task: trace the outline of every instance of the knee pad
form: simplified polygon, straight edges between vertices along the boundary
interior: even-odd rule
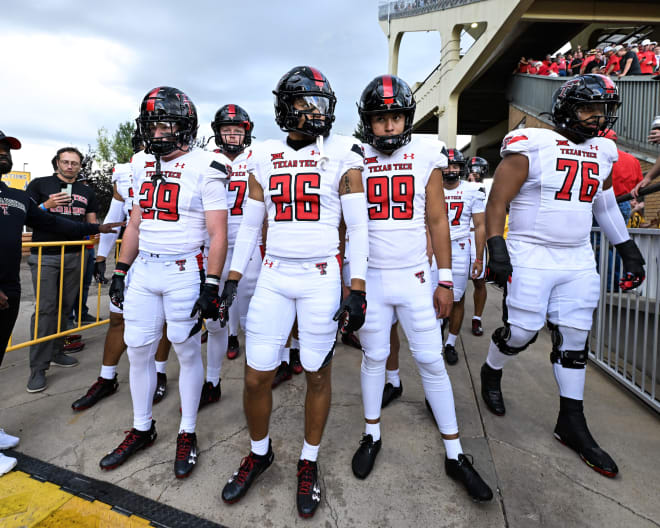
[[[380,375],[385,375],[386,367],[386,359],[381,360],[379,359],[372,359],[363,354],[361,366],[361,370],[364,374],[373,376]]]
[[[493,333],[492,338],[493,341],[501,352],[506,355],[516,355],[535,342],[538,336],[538,332],[529,331],[507,323],[505,326],[497,328]]]
[[[201,341],[199,337],[192,336],[180,343],[173,343],[174,348],[181,366],[185,365],[198,360],[201,361]]]
[[[220,322],[217,318],[216,320],[210,319],[206,319],[204,325],[210,335],[221,333],[223,331],[228,331],[228,326],[221,327]]]
[[[415,358],[416,363],[419,371],[422,378],[426,377],[433,378],[440,380],[448,376],[444,360],[442,358],[429,362],[424,363],[419,361],[418,358]]]
[[[198,318],[192,325],[189,321],[181,321],[175,320],[167,321],[167,337],[170,342],[174,344],[178,343],[182,343],[199,333],[202,327],[202,319]]]
[[[586,331],[567,327],[561,327],[548,321],[547,325],[551,333],[551,338],[553,347],[550,356],[550,360],[552,364],[561,364],[562,368],[581,369],[586,368],[587,355],[588,351],[588,332]],[[584,344],[583,349],[579,348],[582,342]]]

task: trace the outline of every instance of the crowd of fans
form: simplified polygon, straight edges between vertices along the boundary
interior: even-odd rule
[[[582,50],[581,46],[564,54],[559,52],[555,56],[547,55],[543,61],[522,56],[514,72],[555,77],[578,75],[589,73],[596,73],[619,77],[634,75],[654,75],[660,72],[660,47],[657,42],[646,39],[638,43],[632,43],[613,45],[606,45],[586,51]]]

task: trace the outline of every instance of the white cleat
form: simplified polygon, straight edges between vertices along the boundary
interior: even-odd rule
[[[13,469],[17,465],[17,460],[14,458],[6,456],[0,453],[0,475],[7,473]]]
[[[9,449],[15,447],[19,444],[19,438],[8,434],[2,429],[0,429],[0,450]]]

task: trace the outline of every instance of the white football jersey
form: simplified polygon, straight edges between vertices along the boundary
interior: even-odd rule
[[[369,268],[402,268],[416,266],[427,261],[426,250],[427,244],[425,219],[426,199],[426,186],[433,169],[447,167],[446,147],[441,141],[413,136],[409,143],[388,155],[375,149],[370,145],[364,144],[364,161],[363,182],[367,199],[369,224]]]
[[[545,269],[581,269],[594,267],[595,263],[589,237],[592,224],[592,202],[602,191],[602,183],[610,175],[613,163],[618,159],[617,147],[611,140],[600,137],[592,138],[580,144],[575,144],[553,130],[528,128],[511,131],[503,140],[501,155],[522,154],[529,159],[529,175],[510,205],[507,242],[513,265]],[[568,258],[564,252],[567,247],[574,250]]]
[[[112,181],[116,186],[117,191],[123,200],[123,212],[128,219],[132,207],[133,199],[133,186],[132,167],[131,162],[123,164],[118,164],[113,168]]]
[[[253,153],[252,148],[248,147],[231,162],[231,172],[227,190],[228,209],[229,213],[228,220],[228,246],[233,248],[236,238],[243,216],[243,209],[249,194],[248,189],[248,179],[253,160]],[[261,234],[259,234],[259,239],[258,243],[261,244]]]
[[[449,223],[451,240],[458,240],[464,238],[469,237],[472,218],[473,214],[485,212],[485,193],[482,184],[460,180],[458,186],[453,189],[444,188],[444,192],[446,207]]]
[[[266,248],[268,254],[276,257],[298,259],[326,258],[337,254],[339,245],[338,229],[341,213],[339,190],[340,179],[350,169],[363,170],[363,151],[355,139],[345,136],[331,135],[323,140],[323,155],[326,159],[323,168],[318,164],[321,154],[316,142],[297,150],[292,149],[285,140],[269,140],[262,143],[253,152],[255,177],[263,189],[268,221]]]
[[[226,184],[231,168],[217,160],[219,155],[200,149],[195,149],[171,161],[161,161],[161,172],[163,176],[154,182],[151,177],[155,174],[155,157],[147,154],[140,158],[140,166],[133,160],[134,174],[134,193],[136,202],[142,210],[142,217],[139,229],[139,249],[151,253],[171,255],[190,253],[201,248],[207,238],[205,211],[227,209]]]

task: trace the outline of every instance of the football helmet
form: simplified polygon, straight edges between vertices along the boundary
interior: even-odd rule
[[[215,143],[221,150],[231,154],[238,154],[251,144],[252,136],[254,125],[246,111],[238,105],[233,104],[229,104],[220,108],[216,113],[213,121],[211,127],[215,135]],[[230,125],[243,126],[245,133],[242,143],[237,145],[225,143],[220,132],[220,128],[225,125]]]
[[[489,175],[489,165],[487,161],[483,158],[479,157],[473,157],[468,161],[467,168],[468,175],[473,173],[477,174],[480,182]]]
[[[275,97],[274,105],[276,122],[283,131],[292,131],[301,133],[312,137],[325,136],[329,134],[335,117],[334,113],[336,98],[328,80],[318,69],[308,66],[297,66],[290,70],[279,80],[273,93]],[[306,116],[301,126],[299,127],[300,118]],[[295,108],[294,104],[298,100],[299,106],[304,108]]]
[[[443,179],[445,182],[452,183],[458,180],[459,178],[463,179],[467,177],[467,166],[465,158],[461,152],[461,151],[455,148],[450,148],[445,152],[448,159],[448,167],[442,169],[443,175]],[[451,165],[456,165],[460,167],[458,171],[451,169]]]
[[[144,142],[146,153],[158,156],[167,155],[179,149],[188,150],[191,146],[196,136],[198,125],[197,111],[194,104],[186,94],[177,88],[163,86],[152,89],[144,98],[141,104],[139,117],[137,119],[138,132]],[[169,133],[158,137],[154,137],[155,126],[159,123],[165,123],[169,128]]]
[[[616,114],[621,102],[617,87],[607,76],[598,74],[585,74],[565,82],[553,95],[552,108],[552,119],[557,129],[574,133],[583,141],[603,134],[612,127],[618,118]],[[576,112],[579,107],[588,104],[602,104],[603,114],[591,117],[585,120],[579,120]],[[597,119],[598,124],[593,126]]]
[[[140,127],[136,127],[136,128],[131,139],[131,143],[133,152],[136,153],[140,151],[144,148],[144,143],[140,135],[139,128]]]
[[[409,143],[411,138],[413,121],[416,105],[412,92],[407,83],[398,77],[391,75],[382,75],[373,79],[363,91],[358,106],[358,110],[364,131],[365,141],[381,152],[391,152]],[[376,136],[373,132],[371,121],[371,116],[384,113],[402,113],[405,118],[404,130],[401,134],[389,136]]]

